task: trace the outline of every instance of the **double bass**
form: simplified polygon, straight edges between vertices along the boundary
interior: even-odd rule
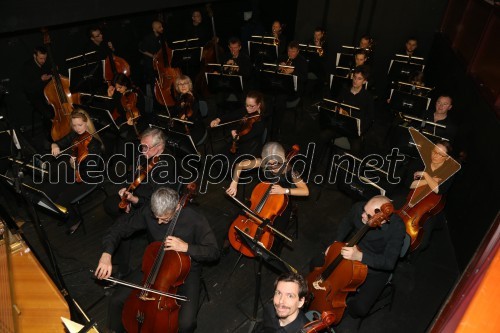
[[[164,244],[167,238],[173,234],[180,212],[194,194],[197,185],[192,183],[187,186],[188,193],[182,196],[163,240],[151,243],[146,249],[143,258],[142,267],[143,277],[142,286],[160,291],[166,291],[175,295],[178,287],[183,284],[190,271],[191,259],[187,254],[169,250],[164,250]],[[134,290],[128,298],[124,306],[122,314],[123,325],[128,333],[143,332],[156,332],[173,333],[178,331],[178,317],[180,306],[173,298],[158,295],[145,290]]]
[[[364,264],[358,261],[344,259],[340,252],[343,247],[352,247],[356,245],[370,228],[374,228],[380,226],[392,213],[395,207],[390,203],[385,203],[380,207],[380,211],[376,212],[358,232],[351,238],[347,244],[340,242],[334,242],[328,249],[323,267],[316,267],[306,278],[310,295],[309,309],[321,312],[330,311],[335,315],[334,324],[338,324],[342,318],[346,307],[346,298],[349,293],[356,291],[359,286],[365,281],[368,271],[368,267]]]
[[[47,84],[44,89],[44,94],[49,104],[53,107],[54,113],[54,117],[52,121],[51,136],[54,141],[58,141],[71,131],[70,115],[74,108],[72,103],[78,103],[78,95],[72,95],[69,89],[70,84],[68,78],[61,75],[59,73],[52,54],[50,37],[47,30],[43,29],[44,44],[47,48],[49,59],[50,57],[52,72],[52,79]]]
[[[272,223],[276,217],[282,214],[286,208],[289,200],[287,195],[283,194],[269,194],[274,183],[264,182],[260,182],[253,190],[250,198],[251,204],[251,210],[255,212],[263,219],[267,219]],[[232,223],[229,229],[228,240],[235,250],[248,257],[254,257],[255,255],[252,250],[243,243],[237,234],[236,227],[250,236],[254,238],[259,230],[259,225],[252,219],[245,215],[239,215]],[[286,161],[275,176],[278,179],[287,169],[292,158],[297,155],[300,149],[298,145],[294,145],[286,157]],[[266,249],[271,249],[274,240],[274,236],[266,227],[260,235],[260,241]]]
[[[158,79],[154,89],[156,99],[161,105],[165,105],[169,107],[175,105],[175,99],[174,97],[175,89],[174,85],[175,81],[182,73],[180,69],[171,67],[172,55],[172,50],[167,45],[162,36],[161,49],[153,58],[153,66],[158,74]]]

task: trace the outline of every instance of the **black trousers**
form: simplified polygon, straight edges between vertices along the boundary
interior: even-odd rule
[[[197,326],[197,315],[200,290],[200,283],[201,269],[198,268],[190,272],[184,284],[179,287],[177,294],[185,296],[190,300],[186,302],[178,301],[181,306],[178,319],[179,327],[179,333],[189,333],[194,332]],[[108,312],[108,328],[118,333],[125,332],[122,322],[122,311],[125,303],[131,292],[130,288],[122,286],[118,286],[110,298]],[[132,271],[124,280],[141,285],[142,273],[139,269]]]

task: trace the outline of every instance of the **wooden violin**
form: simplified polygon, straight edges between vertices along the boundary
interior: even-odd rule
[[[321,318],[315,320],[308,323],[301,329],[299,333],[317,333],[322,332],[326,329],[333,325],[335,321],[335,316],[333,312],[327,311],[322,313],[321,314]]]
[[[152,157],[149,162],[146,167],[147,168],[138,167],[140,168],[139,173],[132,183],[130,184],[123,195],[122,194],[121,200],[118,205],[120,209],[126,209],[130,202],[127,199],[127,192],[131,193],[132,192],[136,189],[147,176],[148,174],[155,166],[159,161],[159,157],[157,156]]]
[[[121,97],[120,101],[122,106],[126,113],[127,122],[128,121],[132,119],[135,132],[138,138],[140,134],[136,126],[136,121],[134,120],[140,117],[140,112],[138,108],[137,107],[137,94],[132,90],[127,90]]]
[[[75,158],[75,178],[76,182],[81,183],[82,179],[80,175],[78,166],[88,155],[88,146],[93,137],[89,132],[86,132],[80,135],[79,135],[73,140],[72,147],[73,152],[71,156]]]
[[[251,204],[251,210],[255,212],[263,219],[268,219],[271,225],[275,218],[283,213],[288,204],[288,196],[284,194],[269,194],[274,183],[260,182],[253,190],[250,198]],[[229,229],[228,238],[234,249],[239,252],[248,257],[255,257],[253,251],[242,242],[236,230],[237,227],[250,236],[254,238],[258,231],[259,227],[257,223],[246,215],[239,215],[232,223]],[[281,169],[275,174],[277,180],[287,169],[291,159],[299,153],[299,145],[294,145],[286,157],[286,162],[281,165]],[[272,246],[274,238],[271,232],[266,227],[261,234],[259,241],[269,250]]]
[[[189,192],[181,197],[173,218],[169,223],[168,229],[162,241],[152,242],[146,249],[143,258],[142,267],[143,277],[142,286],[175,295],[179,286],[183,284],[190,271],[191,259],[187,254],[170,250],[165,250],[164,245],[168,237],[172,235],[181,211],[196,191],[196,185],[192,183],[187,186]],[[146,290],[134,290],[128,298],[124,306],[122,314],[122,320],[126,331],[130,333],[143,332],[155,332],[174,333],[178,332],[178,317],[180,306],[175,299],[152,293]]]
[[[260,113],[256,117],[252,117],[251,114],[248,114],[240,120],[240,126],[238,130],[236,132],[236,136],[233,137],[232,142],[230,149],[231,154],[235,154],[237,150],[238,142],[241,136],[243,136],[249,133],[252,129],[253,125],[257,122],[261,120]]]
[[[352,247],[356,245],[370,228],[378,227],[389,218],[394,209],[392,203],[385,203],[380,208],[353,237],[349,240],[347,244],[342,242],[334,242],[328,249],[323,267],[316,267],[306,278],[310,294],[309,310],[315,310],[321,312],[330,311],[335,315],[334,324],[338,324],[342,318],[346,307],[346,298],[349,293],[356,291],[359,286],[365,281],[368,271],[368,267],[359,261],[351,260],[345,260],[340,252],[343,247]]]

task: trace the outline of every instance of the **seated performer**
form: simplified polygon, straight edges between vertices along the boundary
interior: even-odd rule
[[[87,113],[80,109],[76,109],[70,114],[72,131],[61,139],[51,144],[51,154],[56,157],[60,155],[61,151],[74,145],[74,149],[64,155],[72,155],[68,161],[70,167],[66,164],[58,164],[59,178],[57,182],[51,182],[47,184],[42,184],[45,192],[54,202],[59,204],[68,209],[68,213],[67,234],[73,234],[81,224],[76,210],[72,207],[71,202],[89,190],[95,184],[100,173],[103,167],[100,162],[102,160],[101,155],[104,148],[98,134],[91,137],[89,143],[75,144],[83,140],[86,135],[95,133],[95,128],[91,119]]]
[[[264,178],[270,180],[279,172],[281,167],[286,162],[286,153],[282,145],[277,142],[267,142],[262,149],[261,157],[250,160],[244,160],[238,163],[234,168],[231,184],[225,193],[236,197],[241,171],[258,168],[262,168]],[[302,179],[297,171],[292,169],[290,163],[279,181],[272,186],[270,194],[284,194],[289,196],[289,199],[294,196],[309,196],[309,191],[308,186]],[[274,221],[273,226],[282,232],[287,229],[292,211],[293,204],[290,199],[284,211]],[[275,252],[280,252],[282,243],[280,237],[276,237],[272,249]],[[229,244],[224,245],[228,248]]]
[[[186,296],[189,301],[185,302],[178,301],[181,308],[178,315],[178,323],[179,333],[194,332],[196,328],[197,313],[200,290],[200,276],[202,268],[202,263],[216,260],[219,256],[219,249],[213,232],[205,217],[190,206],[187,206],[180,211],[172,236],[168,236],[164,244],[165,250],[188,254],[191,259],[191,268],[183,284],[178,287],[178,295]],[[138,210],[119,223],[115,223],[103,240],[104,251],[101,256],[95,274],[96,278],[103,279],[110,277],[112,272],[112,256],[120,241],[132,235],[137,231],[147,230],[149,242],[162,241],[179,206],[179,197],[176,191],[163,187],[157,189],[151,197],[151,201],[145,204]],[[109,303],[108,318],[108,328],[117,333],[124,332],[122,320],[122,311],[127,298],[131,292],[130,287],[118,286],[114,292]],[[138,266],[124,280],[140,285],[143,274]]]
[[[263,310],[263,321],[255,331],[257,333],[299,332],[307,324],[308,320],[301,308],[304,306],[306,296],[308,292],[307,284],[301,275],[294,273],[283,273],[275,280],[274,287],[274,295],[272,303],[266,304]]]
[[[381,227],[371,228],[355,246],[342,248],[341,253],[342,257],[347,260],[356,260],[368,266],[368,273],[365,280],[356,293],[347,298],[347,306],[342,320],[335,330],[337,332],[350,332],[358,326],[357,321],[367,315],[386,284],[395,267],[400,254],[405,234],[405,227],[398,214],[392,214],[389,221],[383,223]],[[356,232],[364,226],[372,216],[377,213],[382,205],[391,201],[385,196],[375,196],[367,202],[361,202],[354,204],[346,216],[342,219],[334,241],[345,242],[349,240],[349,235]],[[322,267],[324,260],[324,255],[311,261],[312,267]],[[325,254],[329,253],[327,248]]]

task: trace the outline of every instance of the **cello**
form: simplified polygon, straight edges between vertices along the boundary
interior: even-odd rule
[[[51,136],[54,141],[58,141],[71,131],[70,120],[70,115],[73,110],[73,102],[77,103],[78,95],[72,95],[69,89],[70,84],[68,78],[61,75],[59,73],[52,54],[50,37],[47,30],[43,29],[44,44],[47,48],[48,54],[51,61],[52,73],[52,79],[47,84],[44,89],[44,93],[45,97],[54,110],[54,117],[52,121]]]
[[[154,90],[157,101],[162,105],[169,107],[175,105],[175,101],[174,97],[175,89],[174,85],[175,81],[182,73],[180,69],[171,67],[172,51],[163,39],[162,35],[161,50],[153,57],[153,66],[158,73],[158,78]]]
[[[194,194],[196,187],[195,183],[191,183],[187,186],[188,192],[182,196],[176,209],[167,231],[162,241],[149,244],[144,253],[142,265],[142,271],[144,275],[142,286],[160,291],[166,291],[171,294],[176,294],[178,287],[183,284],[190,271],[191,261],[189,255],[170,250],[164,250],[164,244],[168,237],[172,235],[179,216],[182,209]],[[123,325],[128,333],[143,332],[156,332],[173,333],[178,331],[178,316],[180,305],[172,298],[158,295],[145,290],[133,290],[125,303],[122,314]]]
[[[423,227],[426,221],[431,217],[441,212],[445,204],[445,200],[441,195],[431,191],[422,199],[415,204],[411,204],[413,197],[420,197],[425,188],[429,190],[428,186],[420,186],[410,191],[407,197],[407,200],[403,206],[398,210],[395,213],[399,215],[405,224],[406,232],[410,237],[410,246],[409,251],[411,252],[417,249],[421,243],[423,236]]]
[[[251,204],[251,210],[255,212],[263,219],[267,219],[272,223],[276,217],[282,214],[286,208],[289,200],[287,195],[283,194],[276,194],[270,195],[271,188],[275,183],[261,182],[253,190],[250,198]],[[229,229],[228,238],[230,243],[235,250],[248,257],[255,257],[253,251],[241,241],[236,230],[236,227],[244,232],[254,239],[260,228],[254,220],[245,215],[239,215],[232,223]],[[286,157],[286,163],[283,164],[275,176],[278,179],[287,170],[290,160],[299,153],[299,145],[294,145]],[[260,241],[266,249],[271,249],[274,240],[274,236],[266,227],[260,236]]]
[[[335,242],[329,247],[325,258],[325,264],[321,267],[316,267],[306,278],[310,293],[309,309],[321,312],[330,311],[335,315],[334,324],[338,324],[342,318],[346,307],[346,298],[349,292],[354,292],[365,281],[368,271],[368,267],[359,261],[351,260],[345,260],[341,254],[342,247],[353,247],[358,243],[369,229],[380,226],[384,220],[387,220],[394,210],[392,203],[385,203],[380,208],[350,240],[347,244],[342,242]]]

